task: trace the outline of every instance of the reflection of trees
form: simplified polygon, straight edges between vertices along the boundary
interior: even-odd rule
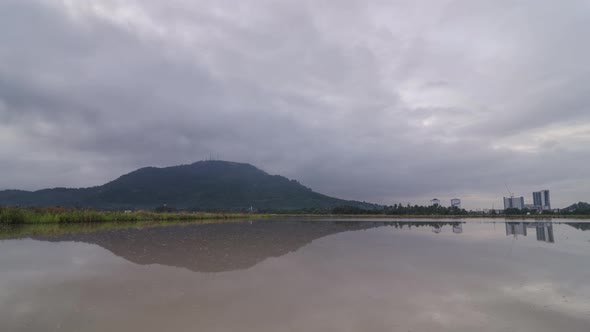
[[[579,230],[586,231],[590,230],[590,223],[566,223],[566,224]]]
[[[401,222],[381,221],[379,222],[365,222],[363,223],[370,224],[374,227],[379,227],[388,226],[393,227],[397,229],[401,229],[408,228],[406,229],[417,228],[431,228],[433,232],[438,234],[442,232],[443,227],[447,226],[452,227],[453,233],[459,234],[463,232],[463,226],[464,222],[423,222],[419,221],[405,222]],[[358,223],[358,221],[346,221],[349,223]],[[341,220],[339,223],[343,223]]]
[[[427,227],[431,228],[434,227],[438,227],[442,228],[444,226],[455,226],[464,224],[464,222],[424,222],[418,221],[404,222],[381,221],[377,222],[362,222],[362,223],[371,225],[379,227],[384,226],[388,226],[401,229],[404,228],[409,228],[407,229],[416,228]],[[360,221],[339,221],[336,223],[347,223],[358,224]]]

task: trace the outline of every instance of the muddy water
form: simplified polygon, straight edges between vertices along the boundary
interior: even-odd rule
[[[0,229],[0,316],[0,331],[362,331],[590,331],[590,223],[493,223],[481,220],[452,221],[426,220],[408,222],[359,220],[272,220],[206,224],[139,225],[96,229],[80,227],[33,231],[6,227]]]

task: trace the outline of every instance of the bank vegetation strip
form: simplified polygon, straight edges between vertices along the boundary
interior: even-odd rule
[[[0,223],[7,224],[41,224],[64,223],[84,223],[107,222],[129,222],[152,221],[191,221],[223,219],[233,219],[262,218],[272,216],[267,214],[233,213],[182,212],[168,212],[158,213],[150,211],[105,211],[74,209],[56,208],[28,208],[0,207]]]
[[[270,213],[200,212],[165,212],[143,211],[103,211],[80,209],[54,208],[34,208],[0,207],[0,224],[31,224],[90,223],[113,222],[122,223],[131,222],[199,221],[232,220],[288,217],[331,218],[369,218],[412,219],[427,218],[432,219],[473,218],[530,219],[572,218],[577,219],[590,219],[590,215],[503,215],[463,214],[459,215],[447,214],[442,215],[430,214],[419,215],[415,214],[409,215],[374,214],[343,214],[339,213],[305,214]]]

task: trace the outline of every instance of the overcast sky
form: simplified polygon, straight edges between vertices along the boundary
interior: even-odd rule
[[[590,1],[434,0],[312,0],[253,1],[217,0],[0,0],[0,189],[36,189],[59,186],[96,186],[142,166],[169,166],[197,161],[209,157],[251,163],[270,173],[285,175],[325,194],[380,203],[409,202],[423,205],[436,196],[446,205],[451,197],[461,197],[466,208],[499,207],[507,185],[531,203],[531,191],[550,188],[554,207],[562,207],[577,201],[590,201]]]

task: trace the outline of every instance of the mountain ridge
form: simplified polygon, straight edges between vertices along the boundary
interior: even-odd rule
[[[207,160],[184,165],[161,167],[143,167],[123,175],[102,185],[84,188],[71,188],[59,187],[34,191],[12,190],[0,191],[0,205],[9,205],[38,207],[59,206],[81,208],[116,209],[151,209],[164,205],[186,210],[243,210],[252,207],[259,210],[280,209],[329,208],[341,205],[347,205],[373,208],[377,205],[362,202],[345,200],[318,193],[294,180],[280,175],[271,175],[250,164],[216,160]]]

